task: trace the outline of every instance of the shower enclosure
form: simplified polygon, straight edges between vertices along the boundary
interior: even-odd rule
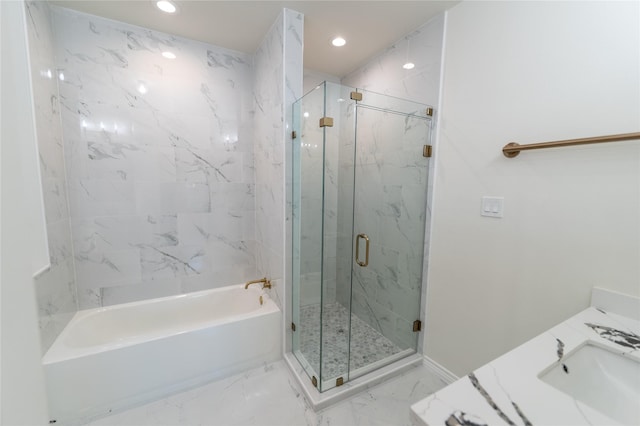
[[[418,338],[423,262],[428,173],[433,110],[426,105],[326,82],[293,104],[293,231],[293,282],[292,305],[293,352],[320,393],[416,352]]]

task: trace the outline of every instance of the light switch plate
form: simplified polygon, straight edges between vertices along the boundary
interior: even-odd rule
[[[482,196],[481,214],[482,216],[502,218],[504,214],[504,197]]]

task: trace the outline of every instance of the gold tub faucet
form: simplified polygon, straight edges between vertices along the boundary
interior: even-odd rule
[[[270,288],[272,287],[271,283],[272,282],[265,277],[264,278],[247,282],[245,285],[245,289],[248,289],[249,285],[259,283],[263,283],[262,289],[263,288]]]

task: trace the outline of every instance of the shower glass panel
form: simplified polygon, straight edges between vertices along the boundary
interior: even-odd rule
[[[336,299],[338,276],[338,259],[351,257],[351,232],[353,216],[353,179],[354,145],[352,141],[346,148],[340,144],[341,126],[349,127],[353,131],[355,116],[348,114],[349,89],[335,84],[322,84],[294,104],[293,127],[296,133],[293,149],[293,251],[294,255],[293,270],[294,281],[293,308],[293,345],[294,353],[309,376],[319,390],[325,390],[335,386],[339,378],[347,379],[349,359],[350,315],[350,301],[339,304]],[[341,164],[351,165],[347,170],[352,175],[347,179],[339,178]],[[350,264],[346,264],[341,281],[350,280]],[[338,245],[339,232],[343,232],[343,239],[347,244]],[[348,194],[346,199],[340,199],[339,192]],[[323,118],[334,119],[321,122]]]
[[[322,128],[310,124],[324,115],[324,87],[311,92],[293,105],[293,127],[297,133],[293,146],[293,179],[292,186],[294,202],[292,208],[293,212],[293,273],[296,283],[293,287],[292,323],[294,353],[310,378],[320,376],[320,345],[319,340],[314,344],[313,339],[319,339],[321,312],[320,308],[322,295],[323,211],[323,180],[324,132]]]
[[[416,352],[418,335],[413,330],[413,322],[419,318],[427,188],[428,160],[422,154],[423,145],[430,143],[431,119],[426,113],[425,105],[331,83],[324,83],[294,103],[293,110],[293,223],[293,352],[319,391],[325,391]]]

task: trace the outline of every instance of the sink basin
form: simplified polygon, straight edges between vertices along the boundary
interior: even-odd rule
[[[564,357],[560,363],[542,372],[539,377],[542,381],[611,418],[623,424],[640,425],[640,362],[591,343],[587,343]]]

